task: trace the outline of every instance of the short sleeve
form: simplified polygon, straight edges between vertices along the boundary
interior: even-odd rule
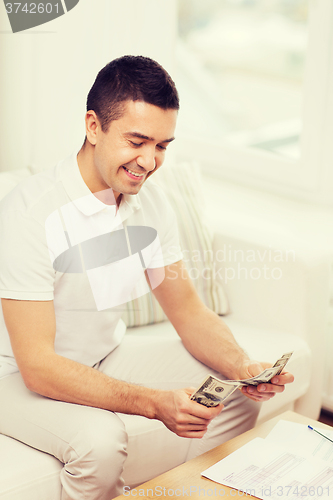
[[[7,210],[0,213],[0,297],[5,298],[21,300],[53,300],[55,272],[53,268],[49,253],[47,246],[45,230],[42,224],[31,216],[24,212],[19,210]]]

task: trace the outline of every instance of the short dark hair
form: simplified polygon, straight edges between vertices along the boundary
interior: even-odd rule
[[[147,57],[126,55],[116,59],[107,64],[98,74],[94,83],[87,97],[87,111],[93,110],[101,123],[102,129],[106,133],[112,120],[118,119],[122,116],[124,109],[124,102],[131,100],[136,101],[140,100],[159,107],[163,109],[179,109],[179,98],[177,90],[173,81],[170,76],[160,64],[153,60]]]

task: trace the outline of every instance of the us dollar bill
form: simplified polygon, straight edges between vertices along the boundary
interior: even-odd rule
[[[273,368],[278,367],[279,367],[279,369],[275,375],[279,375],[283,370],[290,358],[293,353],[294,352],[290,352],[285,354],[279,358],[273,366]]]
[[[235,391],[239,387],[240,387],[239,383],[235,382],[222,381],[212,375],[208,375],[204,380],[200,386],[189,398],[207,407],[214,407],[221,403]]]
[[[237,388],[244,386],[256,386],[262,383],[269,383],[273,377],[280,374],[289,360],[292,354],[292,352],[285,354],[279,358],[271,368],[266,369],[258,375],[250,379],[238,380],[225,380],[223,381],[211,375],[207,376],[202,383],[190,397],[190,399],[208,407],[214,407],[226,400]]]
[[[266,369],[258,375],[252,378],[236,381],[242,386],[250,386],[248,385],[256,386],[263,383],[269,383],[271,379],[275,376],[280,374],[283,370],[290,358],[293,352],[289,352],[281,356],[275,363],[271,368]],[[236,382],[235,380],[230,382]]]

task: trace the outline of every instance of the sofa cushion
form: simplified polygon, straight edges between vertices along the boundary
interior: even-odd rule
[[[162,187],[177,216],[180,242],[184,255],[184,261],[190,277],[194,284],[200,297],[207,306],[218,314],[223,315],[229,312],[228,301],[221,284],[214,276],[213,241],[212,235],[205,221],[205,205],[203,197],[201,176],[199,167],[194,164],[183,163],[175,166],[165,166],[155,173],[152,180]],[[126,312],[123,318],[128,327],[139,326],[152,323],[157,323],[165,320],[166,316],[152,293],[150,293],[128,303]]]
[[[32,448],[22,443],[4,435],[0,435],[0,498],[4,500],[60,500],[61,494],[60,472],[62,465],[57,459],[52,456]]]

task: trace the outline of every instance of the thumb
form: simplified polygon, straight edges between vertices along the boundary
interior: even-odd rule
[[[260,362],[256,361],[252,361],[248,366],[248,371],[250,376],[253,377],[260,374],[260,373],[264,371],[264,368]]]
[[[196,390],[196,388],[194,387],[188,387],[183,389],[185,393],[189,396],[191,396]]]

